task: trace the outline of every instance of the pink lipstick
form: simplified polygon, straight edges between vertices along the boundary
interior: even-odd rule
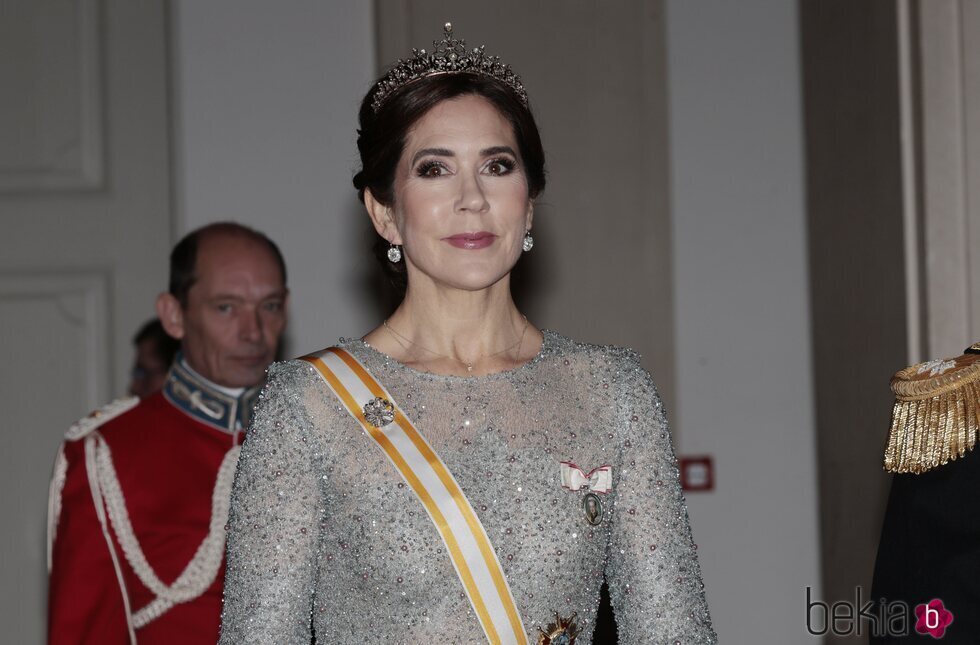
[[[484,231],[469,233],[462,233],[443,238],[447,242],[455,247],[463,249],[472,250],[482,249],[488,247],[497,239],[497,235]]]

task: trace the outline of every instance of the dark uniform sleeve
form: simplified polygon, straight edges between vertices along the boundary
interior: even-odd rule
[[[893,478],[876,561],[872,593],[875,602],[891,603],[901,601],[907,604],[909,613],[908,636],[903,638],[885,635],[871,635],[870,642],[876,645],[936,642],[930,635],[920,635],[915,632],[915,606],[938,598],[953,615],[953,621],[946,630],[944,642],[973,643],[980,637],[980,485],[980,454],[967,453],[964,457],[921,474],[895,474]]]

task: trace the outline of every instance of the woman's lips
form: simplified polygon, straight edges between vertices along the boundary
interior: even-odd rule
[[[453,246],[457,248],[472,250],[485,248],[493,244],[497,237],[496,235],[485,231],[471,233],[462,233],[447,237],[443,239]]]

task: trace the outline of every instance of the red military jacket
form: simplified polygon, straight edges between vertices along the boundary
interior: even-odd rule
[[[224,525],[241,434],[258,390],[248,390],[242,397],[230,397],[179,364],[171,372],[165,390],[138,403],[119,402],[72,427],[57,460],[49,510],[49,643],[56,644],[203,644],[213,645],[218,640],[224,575]]]

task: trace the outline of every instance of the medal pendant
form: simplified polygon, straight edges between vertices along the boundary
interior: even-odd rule
[[[602,523],[603,515],[603,511],[602,502],[598,495],[590,492],[584,496],[582,503],[583,513],[587,522],[593,526],[597,526]]]
[[[574,622],[576,614],[574,613],[566,619],[560,617],[556,612],[555,617],[555,622],[548,625],[546,629],[538,628],[541,633],[537,641],[537,645],[574,645],[579,634],[580,630]]]

